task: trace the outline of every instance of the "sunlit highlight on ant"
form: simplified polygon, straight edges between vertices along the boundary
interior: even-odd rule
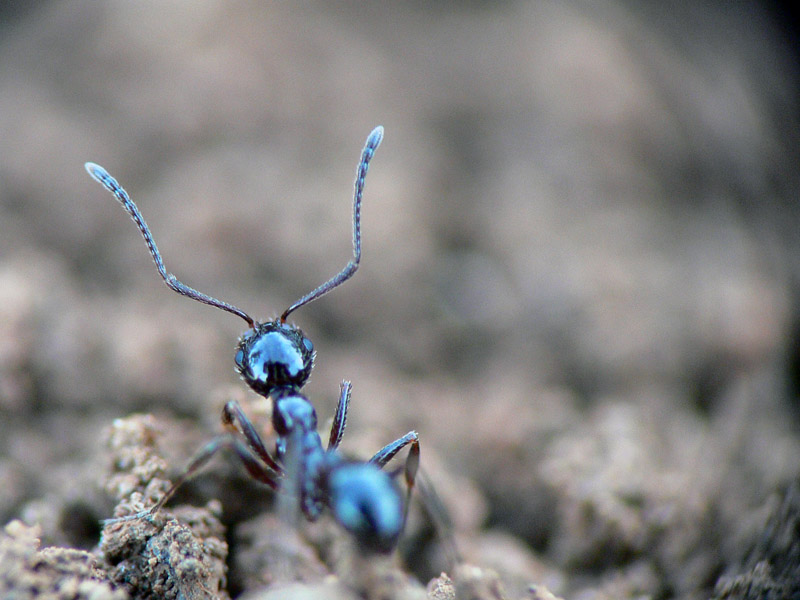
[[[356,172],[353,212],[353,257],[339,273],[295,302],[274,321],[257,322],[239,308],[204,294],[184,284],[167,271],[152,235],[138,208],[125,191],[105,169],[93,163],[85,163],[87,172],[116,197],[139,228],[161,277],[169,288],[184,296],[234,314],[246,321],[249,327],[239,340],[234,358],[236,370],[253,391],[273,401],[272,424],[277,436],[274,452],[270,452],[253,424],[236,401],[229,401],[223,409],[222,422],[226,431],[203,446],[160,500],[148,510],[107,521],[111,523],[153,517],[175,492],[222,448],[233,449],[251,477],[296,500],[297,506],[309,520],[316,520],[327,506],[341,526],[352,534],[361,547],[387,553],[395,547],[407,520],[409,502],[419,465],[420,447],[417,433],[412,431],[382,448],[368,462],[345,459],[337,450],[343,436],[351,393],[351,383],[343,380],[327,447],[323,447],[317,428],[317,417],[313,405],[300,391],[307,381],[313,367],[315,354],[312,343],[299,328],[287,322],[287,317],[297,309],[323,296],[349,279],[357,271],[361,256],[361,202],[369,164],[383,137],[383,128],[378,126],[367,137]],[[395,481],[400,469],[389,474],[381,469],[407,445],[410,449],[403,469],[407,491],[405,501]]]

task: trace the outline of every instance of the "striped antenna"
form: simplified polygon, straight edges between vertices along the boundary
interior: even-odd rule
[[[288,308],[284,312],[280,317],[280,322],[285,323],[289,314],[301,307],[326,294],[346,281],[357,271],[361,256],[361,205],[366,175],[368,171],[369,164],[376,150],[383,139],[384,131],[382,126],[377,126],[369,135],[364,146],[357,169],[354,188],[353,227],[353,257],[339,273],[298,300]]]
[[[160,253],[147,225],[138,208],[126,192],[119,184],[103,167],[91,162],[86,162],[85,167],[90,176],[112,193],[135,222],[147,245],[159,274],[169,288],[178,293],[202,303],[219,308],[236,315],[245,320],[251,328],[255,328],[255,322],[249,315],[237,307],[204,294],[182,283],[172,274],[167,272]]]

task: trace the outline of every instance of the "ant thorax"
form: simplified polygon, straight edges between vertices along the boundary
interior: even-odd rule
[[[266,397],[276,388],[285,387],[300,389],[307,381],[313,367],[315,353],[312,342],[296,326],[276,321],[257,323],[240,338],[234,359],[237,371],[248,385],[257,393]]]

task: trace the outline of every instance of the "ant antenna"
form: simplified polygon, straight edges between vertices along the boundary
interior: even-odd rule
[[[167,272],[159,251],[147,225],[138,208],[126,192],[119,184],[103,167],[91,162],[86,162],[85,167],[90,176],[111,192],[129,214],[139,229],[151,254],[158,272],[168,287],[178,293],[202,303],[219,308],[236,315],[245,320],[251,328],[255,328],[255,321],[246,313],[237,307],[204,294],[182,283],[172,274]]]
[[[360,221],[361,205],[365,180],[369,165],[375,151],[382,141],[384,130],[382,126],[378,126],[368,135],[357,169],[354,187],[353,226],[353,257],[339,273],[298,300],[283,312],[279,319],[281,323],[285,323],[288,315],[297,309],[326,294],[346,281],[357,271],[361,256],[361,238]]]

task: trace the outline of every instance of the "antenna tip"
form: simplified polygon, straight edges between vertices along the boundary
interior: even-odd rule
[[[102,183],[101,179],[108,176],[108,174],[103,167],[92,162],[86,162],[84,166],[88,174],[93,178],[98,181]]]
[[[368,145],[376,147],[380,144],[384,136],[384,130],[383,126],[376,126],[372,131],[368,137],[367,144]]]

